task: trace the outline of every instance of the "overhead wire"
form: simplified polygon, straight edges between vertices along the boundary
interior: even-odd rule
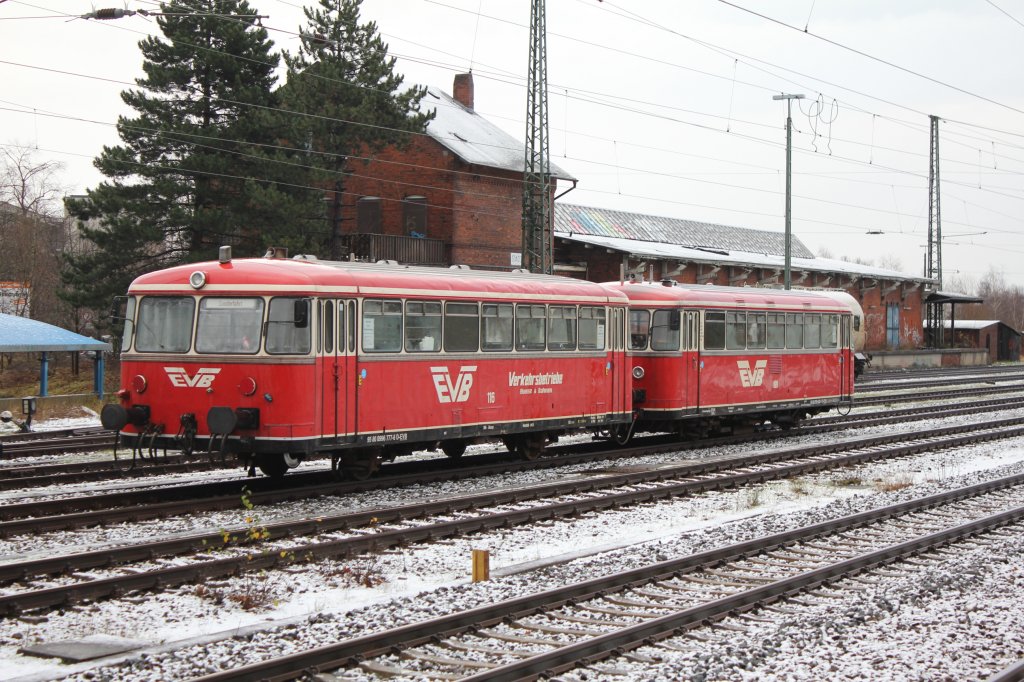
[[[893,172],[906,172],[898,169],[894,169]],[[110,79],[102,79],[105,80],[111,80],[111,82],[117,82]],[[769,143],[776,144],[773,142],[767,142]],[[739,188],[744,188],[742,187],[736,187]],[[434,3],[437,4],[441,4],[439,3]],[[295,35],[299,35],[297,34],[292,34]],[[600,103],[598,102],[593,102],[596,103]],[[649,171],[645,171],[643,172],[647,172]],[[753,124],[756,125],[758,124]],[[271,30],[273,30],[272,28]],[[647,115],[649,115],[648,113]],[[760,139],[759,141],[761,141]],[[854,143],[856,143],[855,141]],[[908,154],[910,154],[909,152]],[[870,210],[869,208],[868,210]]]

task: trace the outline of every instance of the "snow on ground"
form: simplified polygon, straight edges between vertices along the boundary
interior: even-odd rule
[[[568,521],[488,533],[350,560],[329,562],[179,588],[162,594],[143,594],[49,613],[44,622],[0,621],[0,679],[44,680],[91,668],[87,665],[72,666],[16,654],[20,646],[98,634],[137,640],[145,650],[121,658],[137,660],[131,668],[106,668],[90,679],[179,680],[220,664],[233,666],[334,641],[374,629],[544,589],[649,562],[691,553],[1010,473],[1024,471],[1024,438],[885,462],[753,487],[588,515]],[[866,622],[852,616],[821,636],[798,635],[800,621],[745,641],[730,641],[717,661],[727,661],[737,650],[744,665],[704,667],[707,680],[943,679],[926,655],[913,655],[915,634],[932,638],[921,644],[941,660],[943,650],[960,662],[951,679],[968,679],[1023,654],[1019,638],[1009,640],[1005,661],[993,663],[991,655],[967,654],[968,646],[942,648],[943,637],[966,643],[991,631],[1023,633],[1019,620],[998,615],[998,605],[1020,601],[1020,553],[1007,552],[1008,561],[990,562],[981,553],[978,571],[944,573],[960,580],[939,580],[943,602],[921,593],[907,608],[884,609],[874,602]],[[494,486],[523,485],[586,472],[587,466],[560,470],[406,489],[340,499],[328,498],[255,510],[261,522],[400,503],[425,496],[465,495]],[[244,513],[206,514],[130,526],[64,533],[40,540],[11,539],[0,542],[0,557],[68,550],[238,525]],[[469,583],[471,549],[490,549],[493,580],[485,584]],[[628,461],[629,466],[724,455],[723,451],[707,450]],[[965,624],[954,618],[956,603],[967,603],[986,614]],[[892,668],[894,677],[880,678],[860,673],[876,658]],[[234,598],[272,596],[265,608],[246,611]],[[797,648],[757,649],[764,638],[800,642]],[[878,432],[925,428],[925,422],[907,422]],[[887,637],[902,644],[887,657],[877,653],[889,648]],[[650,672],[638,667],[634,679],[649,679]],[[781,448],[813,438],[806,436],[775,446]],[[827,612],[809,618],[829,621]],[[223,638],[244,634],[244,642]],[[952,420],[935,420],[936,427]]]

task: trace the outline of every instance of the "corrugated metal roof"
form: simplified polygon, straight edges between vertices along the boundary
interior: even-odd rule
[[[694,249],[735,251],[785,256],[785,237],[784,233],[706,223],[682,219],[648,215],[568,204],[558,203],[555,207],[555,232],[619,238],[676,245]],[[795,258],[814,258],[814,254],[793,235],[790,255]]]
[[[524,167],[525,145],[452,97],[436,87],[427,87],[427,94],[420,103],[424,110],[436,109],[436,116],[428,125],[427,133],[441,144],[467,163],[523,173]],[[569,173],[552,163],[549,170],[557,179],[576,180]]]
[[[610,249],[635,256],[700,263],[771,268],[782,270],[785,263],[783,234],[690,221],[558,203],[555,207],[555,233],[558,238]],[[928,283],[930,279],[896,271],[840,260],[816,257],[794,237],[790,269],[811,272],[848,274],[862,277]],[[690,226],[701,226],[709,229],[692,232]]]
[[[0,314],[0,352],[37,352],[52,351],[111,350],[111,344],[93,339],[49,324],[13,315]]]

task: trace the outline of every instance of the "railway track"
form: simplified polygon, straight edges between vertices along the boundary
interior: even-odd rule
[[[34,487],[120,479],[125,480],[168,474],[211,469],[208,459],[170,455],[155,462],[137,466],[125,467],[123,462],[109,460],[60,464],[9,465],[0,467],[0,491]],[[874,404],[888,404],[929,400],[954,399],[959,401],[958,410],[982,409],[992,407],[1008,410],[1019,404],[1020,400],[1011,398],[964,402],[965,398],[973,396],[998,395],[1024,391],[1024,386],[1018,387],[1004,385],[966,390],[935,391],[901,396],[866,396],[858,399],[857,406],[864,407]],[[817,417],[803,424],[795,433],[810,433],[824,424],[832,425],[866,423],[875,419],[898,416],[924,418],[948,416],[949,412],[936,411],[935,406],[894,411],[888,409],[885,414],[859,414],[845,416]],[[779,438],[779,433],[765,430],[758,433],[741,436],[742,440]],[[240,470],[238,463],[225,462],[211,465],[215,468]],[[702,444],[727,444],[729,440],[714,439],[680,446],[698,446]]]
[[[362,482],[324,481],[327,471],[311,471],[293,474],[280,482],[264,478],[230,480],[166,487],[137,489],[99,494],[8,503],[0,508],[0,537],[159,518],[188,513],[238,509],[243,492],[254,504],[263,505],[322,496],[342,495],[425,483],[487,476],[581,464],[592,464],[652,454],[749,443],[753,439],[768,441],[795,435],[812,435],[846,429],[855,424],[860,428],[903,422],[916,418],[939,418],[982,413],[994,405],[1006,410],[1024,405],[1022,401],[985,401],[953,408],[918,408],[844,417],[821,418],[796,432],[773,431],[682,443],[658,436],[636,440],[634,446],[608,450],[606,443],[599,442],[553,449],[550,457],[530,462],[510,458],[507,453],[492,452],[456,460],[444,459],[405,462],[390,465],[376,478]],[[895,436],[880,436],[879,444]]]
[[[642,648],[632,659],[654,662],[658,648],[693,647],[697,631],[738,613],[749,614],[808,592],[898,564],[909,572],[932,552],[1009,527],[1017,533],[1024,518],[1024,475],[1018,475],[688,556],[394,628],[199,678],[203,682],[293,679],[312,672],[332,673],[353,667],[363,676],[418,676],[429,679],[460,679],[474,682],[535,679],[587,666],[595,676],[623,673],[604,664]]]
[[[876,370],[871,370],[857,378],[858,385],[867,384],[879,381],[973,375],[981,376],[1020,373],[1024,368],[1020,363],[999,365],[956,367],[906,369]]]
[[[460,498],[258,526],[255,537],[249,527],[91,552],[0,564],[0,584],[7,586],[0,598],[0,613],[8,616],[141,590],[149,590],[330,558],[348,557],[404,545],[663,500],[712,490],[727,489],[886,459],[991,440],[1024,436],[1024,418],[1020,418],[891,436],[861,439],[842,445],[816,445],[680,465],[669,465],[624,472],[613,469],[556,483],[511,490],[501,489]],[[107,577],[81,576],[86,580],[15,591],[11,585],[51,575],[87,571],[197,552],[207,554],[215,548],[224,548],[226,553],[174,562],[173,566],[139,567]],[[278,539],[320,534],[314,541],[264,544],[267,538]],[[346,533],[342,538],[324,537],[325,533]]]
[[[61,485],[117,479],[128,479],[194,471],[212,468],[238,469],[238,462],[210,462],[209,458],[194,455],[188,458],[178,453],[137,460],[123,453],[118,458],[68,463],[39,463],[23,464],[16,462],[0,463],[0,491],[42,486]],[[0,437],[0,460],[77,452],[89,452],[113,447],[114,439],[109,432],[99,428],[83,428],[54,432],[37,432]],[[1005,394],[1024,391],[1024,386],[1018,387],[1006,384],[969,389],[957,388],[941,391],[921,392],[915,387],[901,386],[915,392],[911,395],[890,394],[875,395],[892,387],[869,387],[858,392],[854,405],[865,406],[936,400],[962,400],[968,397]],[[801,430],[830,417],[820,417],[804,425]]]

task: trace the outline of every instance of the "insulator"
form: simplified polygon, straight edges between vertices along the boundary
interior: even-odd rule
[[[106,8],[93,11],[91,17],[100,20],[107,20],[118,19],[131,14],[123,8]],[[85,15],[89,17],[90,15]]]

